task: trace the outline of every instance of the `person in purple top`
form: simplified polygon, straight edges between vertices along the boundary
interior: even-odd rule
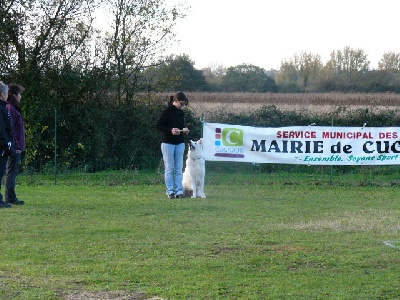
[[[25,133],[25,127],[21,107],[21,96],[24,90],[23,86],[16,84],[9,84],[7,104],[6,107],[11,117],[13,128],[11,132],[14,141],[15,151],[9,156],[7,164],[5,186],[6,184],[5,199],[7,203],[19,205],[23,205],[25,202],[17,198],[15,190],[16,184],[16,179],[18,174],[19,166],[21,159],[21,153],[26,150]]]

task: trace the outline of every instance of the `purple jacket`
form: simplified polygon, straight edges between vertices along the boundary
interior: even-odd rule
[[[14,106],[12,104],[8,103],[6,107],[11,117],[13,125],[13,128],[12,133],[15,145],[15,150],[25,151],[26,149],[25,132],[25,127],[23,118],[20,110],[19,110]]]

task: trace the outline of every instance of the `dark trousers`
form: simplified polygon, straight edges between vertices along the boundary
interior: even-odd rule
[[[17,201],[18,200],[15,192],[16,183],[16,179],[18,174],[20,161],[21,159],[21,153],[16,153],[8,157],[8,161],[6,165],[6,178],[5,183],[6,187],[5,192],[5,196],[6,202],[10,202],[12,203]],[[4,170],[3,173],[4,175]]]
[[[5,171],[8,159],[8,156],[0,156],[0,202],[3,202],[3,197],[1,193],[1,185],[2,181]]]

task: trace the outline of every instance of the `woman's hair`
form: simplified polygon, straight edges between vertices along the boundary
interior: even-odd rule
[[[16,84],[9,84],[8,89],[8,97],[7,102],[11,104],[19,109],[21,109],[21,104],[16,99],[16,95],[19,94],[24,93],[22,92],[26,89],[20,85]]]
[[[185,102],[185,105],[188,105],[189,103],[189,101],[185,94],[183,92],[179,92],[171,96],[170,97],[170,101],[169,101],[171,105],[175,100],[177,100],[183,102]]]
[[[24,93],[22,92],[26,89],[20,85],[16,84],[12,83],[14,84],[9,84],[9,94],[13,94],[16,95],[20,93]]]
[[[9,89],[8,86],[1,81],[0,82],[0,93],[4,93],[7,94]]]

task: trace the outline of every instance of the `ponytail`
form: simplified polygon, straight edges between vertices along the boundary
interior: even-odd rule
[[[169,99],[169,104],[172,105],[175,100],[177,100],[181,102],[185,102],[184,106],[185,105],[189,105],[189,101],[186,96],[183,92],[179,92],[174,95],[171,95]]]

